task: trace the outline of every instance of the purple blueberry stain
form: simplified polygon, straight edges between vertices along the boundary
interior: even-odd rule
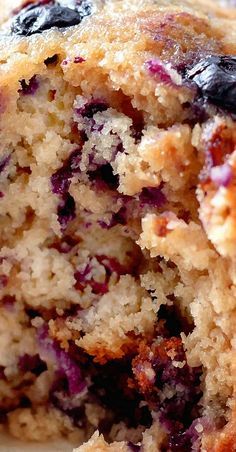
[[[176,432],[175,434],[171,434],[169,440],[169,447],[171,451],[176,452],[188,452],[191,450],[198,452],[202,449],[200,448],[201,444],[201,435],[204,430],[203,424],[205,420],[199,419],[195,419],[186,431],[182,432]]]
[[[68,195],[72,178],[76,175],[80,176],[82,160],[82,153],[83,145],[88,139],[86,135],[83,138],[83,143],[79,150],[75,150],[63,164],[51,177],[52,192],[61,197],[61,201],[58,207],[58,219],[61,225],[62,230],[65,230],[67,224],[74,218],[75,212],[75,207],[71,196]],[[117,190],[119,183],[119,176],[115,174],[111,163],[115,158],[118,153],[124,152],[122,140],[114,133],[111,130],[110,133],[117,136],[116,144],[112,148],[112,154],[109,161],[101,158],[97,158],[95,145],[90,151],[88,157],[87,169],[86,173],[89,181],[97,190]],[[102,125],[97,127],[94,119],[94,115],[107,110],[108,106],[107,102],[101,99],[93,99],[76,109],[76,114],[82,117],[85,121],[89,121],[89,124],[94,131],[99,132]],[[123,218],[125,213],[121,211],[111,219],[114,225],[120,223],[124,224],[127,221]]]
[[[88,120],[89,122],[90,120],[91,132],[94,131],[100,132],[103,128],[102,124],[97,125],[95,120],[94,117],[97,113],[101,113],[106,111],[108,109],[108,105],[105,101],[97,99],[93,99],[85,104],[81,107],[76,110],[77,114],[83,118]]]
[[[88,286],[92,287],[91,288],[93,293],[97,295],[103,295],[107,293],[109,289],[108,288],[108,281],[109,283],[107,276],[104,278],[104,282],[97,282],[91,275],[92,267],[89,263],[83,271],[76,272],[74,276],[76,280],[76,284],[75,286],[76,290],[84,291],[83,290]]]
[[[98,222],[101,227],[108,230],[112,228],[117,225],[123,225],[123,226],[127,224],[127,208],[124,206],[122,206],[119,210],[118,212],[112,214],[111,218],[109,222],[105,222],[104,220],[99,220]]]
[[[69,193],[66,193],[62,198],[58,206],[57,212],[58,218],[59,224],[60,222],[61,230],[63,231],[67,228],[68,224],[76,218],[76,207],[74,199]]]
[[[1,301],[2,305],[4,305],[4,306],[9,312],[13,312],[14,310],[16,301],[15,297],[8,295],[7,295],[3,297]]]
[[[9,279],[7,275],[2,274],[1,276],[0,274],[0,290],[6,288],[7,284],[8,286]]]
[[[171,337],[155,343],[150,347],[146,346],[142,349],[140,355],[133,360],[133,370],[141,391],[151,411],[156,412],[161,423],[169,433],[168,444],[170,450],[176,452],[183,452],[191,450],[191,447],[196,439],[195,431],[189,430],[193,422],[199,415],[200,408],[198,404],[202,395],[200,384],[200,379],[202,372],[201,367],[193,368],[188,366],[181,339],[177,337]],[[155,378],[149,378],[151,368]],[[165,395],[165,388],[168,388],[169,394]]]
[[[88,154],[87,173],[88,178],[92,183],[96,183],[97,189],[107,189],[107,187],[113,190],[117,189],[119,185],[119,177],[115,174],[111,164],[115,159],[117,155],[125,151],[123,143],[121,139],[117,133],[110,129],[108,132],[112,137],[113,144],[111,146],[109,158],[106,159],[101,156],[100,150],[97,150],[95,145],[91,145],[91,148]],[[86,137],[84,142],[89,141],[86,133],[87,129],[91,134],[100,134],[105,126],[106,118],[104,118],[104,122],[98,121],[96,119],[96,114],[104,112],[110,107],[105,100],[96,98],[97,99],[91,99],[75,109],[75,114],[80,117],[77,121],[81,122],[81,118],[84,125],[84,132]]]
[[[92,222],[86,221],[84,224],[84,228],[86,229],[90,229],[92,226],[93,225]]]
[[[170,76],[166,70],[163,63],[159,60],[150,60],[145,63],[146,67],[150,74],[154,75],[159,77],[161,82],[167,83],[171,83],[172,81]]]
[[[74,63],[77,64],[78,64],[82,63],[86,61],[83,57],[80,56],[76,56],[74,59]]]
[[[0,174],[3,173],[3,172],[6,168],[8,165],[10,161],[11,156],[9,155],[5,156],[0,158]]]
[[[145,125],[143,118],[138,121],[134,121],[133,119],[133,123],[131,127],[131,135],[134,139],[135,140],[135,144],[139,144],[143,136],[143,133]]]
[[[74,395],[79,393],[83,391],[86,387],[86,383],[82,375],[81,370],[79,366],[67,352],[60,348],[60,346],[51,338],[50,338],[48,329],[46,325],[44,325],[38,330],[37,335],[40,350],[39,353],[40,359],[46,362],[48,361],[46,360],[53,361],[58,371],[67,379],[68,385],[69,394]]]
[[[135,388],[129,390],[129,378],[132,378],[132,375],[130,359],[126,357],[126,358],[117,360],[115,359],[110,361],[106,364],[96,366],[96,371],[94,372],[91,380],[90,393],[98,399],[101,405],[107,407],[112,414],[113,412],[113,418],[110,423],[109,419],[105,419],[105,421],[99,425],[99,431],[104,434],[110,432],[113,422],[117,423],[121,421],[126,424],[129,428],[136,428],[141,425],[148,428],[152,425],[152,420],[149,412],[147,406],[141,405],[141,398]]]
[[[50,247],[55,249],[62,254],[69,254],[76,246],[79,242],[79,241],[68,235],[64,235],[66,236],[63,236],[62,240],[51,245],[52,246]]]
[[[119,176],[115,174],[113,169],[110,163],[108,163],[98,167],[96,170],[88,172],[89,179],[92,183],[96,184],[96,187],[101,190],[105,190],[108,188],[112,189],[110,190],[115,190],[118,188],[119,184]]]
[[[81,394],[78,393],[73,395],[68,393],[68,380],[64,377],[62,372],[59,371],[55,373],[55,380],[52,386],[49,399],[52,405],[61,411],[70,418],[74,425],[74,426],[85,429],[86,427],[85,416],[85,412],[84,401],[86,397],[86,392],[81,390]]]
[[[125,151],[123,143],[121,139],[119,137],[119,141],[114,150],[113,155],[111,161],[111,162],[115,160],[115,157],[118,155],[116,154],[123,153]]]
[[[102,295],[106,294],[109,290],[109,285],[110,279],[113,274],[116,274],[118,279],[122,275],[126,273],[126,269],[121,265],[117,259],[103,255],[96,255],[95,257],[98,263],[99,264],[104,267],[105,272],[103,281],[97,281],[93,278],[92,273],[95,264],[93,262],[91,258],[90,261],[83,269],[76,272],[74,276],[76,281],[75,288],[78,290],[83,291],[87,286],[91,287],[93,293],[97,295]]]
[[[39,87],[39,82],[36,75],[34,75],[28,82],[24,79],[20,81],[21,88],[18,92],[26,96],[35,94]]]
[[[70,166],[64,165],[64,166],[51,176],[51,180],[52,190],[54,194],[61,195],[65,195],[68,191],[70,187],[72,176],[73,178],[73,172]]]
[[[80,368],[76,361],[67,353],[69,359],[63,360],[63,367],[65,366],[73,370],[70,372],[65,373],[64,369],[57,365],[54,375],[54,380],[51,387],[49,397],[50,403],[69,417],[75,426],[82,428],[86,428],[85,421],[85,408],[84,403],[87,398],[88,392],[87,390],[89,383],[85,381],[80,370]],[[74,383],[70,387],[70,373]]]
[[[145,207],[147,205],[151,207],[159,208],[163,207],[166,202],[166,198],[162,191],[162,186],[158,187],[144,187],[141,192],[139,196],[140,205],[141,207]]]
[[[64,59],[61,64],[63,66],[67,66],[68,65],[70,60],[67,58],[68,59]]]
[[[76,208],[74,198],[70,195],[69,190],[71,182],[72,177],[80,171],[81,153],[81,149],[77,149],[72,152],[68,159],[64,162],[63,166],[58,170],[51,176],[51,184],[53,193],[60,196],[60,201],[57,210],[58,220],[61,226],[61,230],[64,231],[67,227],[69,223],[75,219],[76,215]]]
[[[169,68],[160,60],[156,59],[151,59],[153,60],[146,61],[145,66],[151,76],[152,76],[164,84],[169,85],[176,87],[178,86],[173,80],[169,72]]]
[[[51,176],[51,180],[52,190],[54,194],[61,195],[65,195],[69,191],[71,180],[74,175],[80,171],[80,167],[79,167],[81,160],[81,149],[77,149],[72,152],[68,159],[64,162],[63,166],[59,169]]]
[[[74,276],[76,280],[76,289],[83,290],[85,286],[84,287],[84,282],[85,284],[88,279],[89,281],[89,276],[91,272],[91,268],[90,264],[87,264],[84,269],[76,272]]]
[[[82,106],[78,108],[76,108],[76,113],[84,118],[89,118],[89,119],[93,118],[94,115],[99,112],[103,112],[107,110],[108,109],[108,105],[107,102],[101,99],[92,99],[92,100],[86,103]]]

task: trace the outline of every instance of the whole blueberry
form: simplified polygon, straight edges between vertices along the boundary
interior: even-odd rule
[[[194,66],[186,71],[186,78],[193,81],[198,86],[200,94],[206,99],[217,106],[235,113],[236,111],[236,56],[230,56],[214,55],[201,60]]]
[[[15,17],[12,22],[11,30],[12,34],[15,34],[23,36],[29,36],[36,33],[40,33],[53,27],[64,28],[79,24],[83,19],[85,17],[90,15],[92,11],[91,6],[86,0],[77,2],[70,2],[66,3],[61,1],[38,2],[29,5],[22,9]]]

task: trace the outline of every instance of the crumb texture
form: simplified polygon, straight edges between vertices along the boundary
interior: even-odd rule
[[[203,1],[107,0],[53,1],[3,2],[0,36],[0,341],[0,422],[14,437],[31,441],[46,441],[64,436],[79,446],[73,452],[190,452],[235,452],[236,322],[236,90],[236,12],[234,8]],[[31,21],[31,32],[18,33],[26,19]]]

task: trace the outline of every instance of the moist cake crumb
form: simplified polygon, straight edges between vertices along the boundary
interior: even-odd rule
[[[26,2],[14,1],[2,11],[0,37],[0,114],[1,118],[0,177],[0,425],[17,439],[40,442],[64,437],[76,445],[75,452],[189,452],[234,452],[236,441],[235,389],[236,383],[235,332],[236,310],[235,271],[236,215],[235,199],[236,173],[235,85],[236,69],[236,11],[231,4],[222,6],[211,1],[173,0],[32,0]]]

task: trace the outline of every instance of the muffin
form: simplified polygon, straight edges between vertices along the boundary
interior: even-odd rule
[[[228,9],[209,1],[121,0],[41,0],[9,5],[0,30],[0,113],[1,117],[0,170],[0,422],[15,438],[33,441],[45,441],[63,436],[79,445],[77,452],[103,451],[118,452],[183,452],[187,451],[228,452],[236,450],[236,410],[235,395],[236,373],[236,150],[236,13],[231,4]]]

